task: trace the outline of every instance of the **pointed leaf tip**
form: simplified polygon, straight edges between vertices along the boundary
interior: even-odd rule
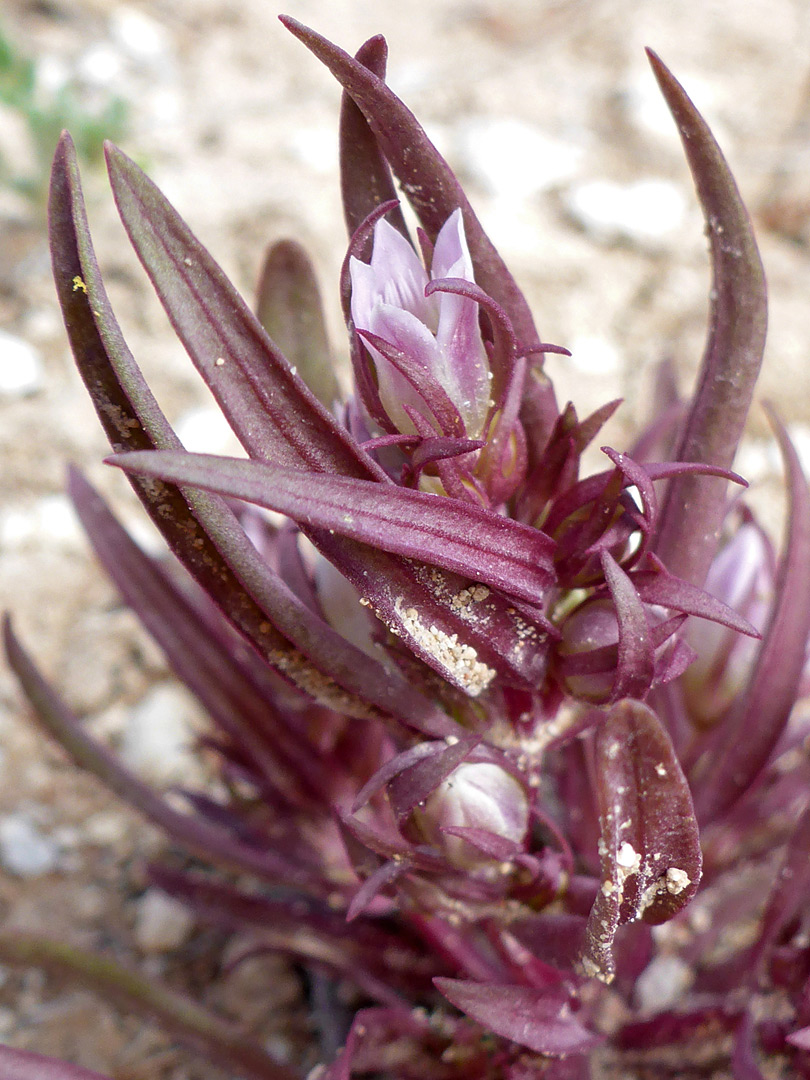
[[[530,987],[475,982],[452,978],[436,977],[433,984],[456,1007],[493,1032],[540,1053],[554,1057],[585,1052],[602,1043],[602,1038],[585,1027],[571,1009],[567,994],[556,989],[537,989]]]
[[[727,469],[731,466],[746,420],[763,355],[767,323],[767,299],[764,272],[753,228],[730,168],[707,123],[674,76],[652,50],[646,50],[656,80],[678,129],[705,219],[710,243],[712,286],[708,332],[700,373],[676,455],[679,461],[695,461]],[[716,551],[725,505],[725,483],[719,479],[684,474],[672,480],[666,492],[655,545],[655,552],[673,574],[701,586]]]

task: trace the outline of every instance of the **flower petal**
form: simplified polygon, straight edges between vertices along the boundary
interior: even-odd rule
[[[539,341],[528,305],[507,268],[482,228],[456,178],[410,111],[383,82],[363,65],[323,37],[289,16],[280,16],[281,22],[327,66],[362,111],[384,154],[430,238],[434,240],[450,215],[458,208],[462,210],[467,238],[478,284],[506,309],[524,346],[530,347]]]

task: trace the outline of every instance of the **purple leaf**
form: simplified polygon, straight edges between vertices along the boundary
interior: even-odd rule
[[[342,94],[339,129],[341,194],[345,219],[349,235],[353,234],[377,206],[396,199],[396,193],[387,164],[374,135],[361,111],[346,92]],[[387,58],[387,44],[381,34],[366,40],[354,58],[382,81],[385,77]],[[399,206],[389,216],[389,221],[406,237],[408,232]]]
[[[810,1054],[810,1026],[806,1026],[786,1036],[786,1042],[800,1050]]]
[[[350,923],[365,912],[370,905],[386,886],[390,885],[410,869],[409,862],[401,858],[397,860],[385,862],[375,869],[361,885],[355,894],[347,911],[346,920]]]
[[[349,977],[375,998],[392,1004],[401,1000],[397,989],[422,991],[429,983],[428,966],[414,942],[402,935],[395,935],[368,921],[348,925],[345,914],[297,895],[289,899],[275,899],[240,891],[231,885],[214,882],[200,874],[189,874],[158,865],[149,866],[149,877],[159,888],[191,909],[198,918],[231,931],[248,931],[258,936],[262,945],[310,963],[322,964]],[[392,970],[392,958],[397,966]]]
[[[110,181],[122,221],[177,334],[247,451],[257,458],[323,471],[388,480],[383,471],[368,457],[311,392],[274,345],[227,277],[150,179],[118,149],[107,146]]]
[[[397,818],[402,818],[428,797],[454,769],[466,759],[480,741],[480,736],[467,735],[448,745],[433,754],[423,756],[411,765],[397,773],[389,786],[389,790],[392,807]]]
[[[779,869],[762,918],[762,928],[755,952],[756,964],[764,966],[773,947],[784,930],[796,916],[803,912],[810,892],[810,805],[801,815],[790,837],[782,864]]]
[[[207,619],[176,586],[162,567],[140,550],[105,505],[99,494],[74,470],[70,470],[69,491],[81,521],[103,566],[125,599],[161,647],[176,674],[198,698],[217,724],[231,737],[263,779],[296,805],[306,805],[329,787],[317,754],[288,724],[256,680],[250,666],[243,660],[235,638]]]
[[[74,1065],[35,1053],[6,1046],[0,1046],[0,1074],[4,1080],[110,1080],[96,1072],[84,1069]]]
[[[153,184],[121,152],[110,149],[110,170],[119,208],[132,239],[182,340],[244,444],[256,456],[346,475],[377,479],[393,487],[384,472],[332,418],[289,367],[222,272]],[[540,636],[497,597],[471,610],[450,605],[465,588],[464,580],[430,571],[343,538],[312,530],[308,536],[368,600],[374,611],[423,661],[473,697],[482,691],[498,672],[521,685],[535,685],[545,668],[545,646],[529,648],[527,638]],[[449,734],[455,725],[435,709],[428,721],[434,734]]]
[[[507,862],[513,859],[522,852],[522,848],[516,842],[485,829],[461,826],[441,826],[440,831],[445,834],[463,839],[478,851],[493,859],[503,862]]]
[[[701,875],[700,842],[690,792],[671,743],[656,715],[639,701],[625,700],[613,706],[594,735],[594,770],[601,836],[599,847],[603,882],[591,911],[582,965],[586,974],[610,983],[614,975],[613,942],[619,925],[640,919],[652,924],[662,923],[676,914],[695,894]]]
[[[757,1062],[754,1051],[754,1023],[750,1012],[746,1010],[740,1019],[735,1036],[731,1060],[731,1067],[733,1080],[766,1080]]]
[[[298,373],[323,406],[331,410],[342,395],[335,373],[335,365],[331,353],[320,294],[313,266],[303,247],[294,240],[282,240],[272,245],[267,251],[258,284],[256,312],[261,325],[290,364]]]
[[[64,749],[76,765],[92,773],[116,795],[135,808],[177,842],[203,860],[254,874],[267,880],[294,883],[317,892],[322,886],[307,872],[270,851],[260,850],[235,840],[224,830],[178,812],[155,790],[126,769],[108,749],[87,734],[80,722],[67,708],[44,679],[13,633],[10,621],[6,617],[3,628],[5,648],[9,663],[44,728]]]
[[[746,419],[763,354],[767,321],[767,304],[764,274],[751,223],[727,164],[708,127],[674,77],[655,54],[648,50],[650,62],[662,93],[677,124],[705,217],[710,240],[713,277],[708,337],[697,387],[688,414],[676,457],[685,461],[697,461],[730,468]],[[663,503],[655,550],[670,571],[696,585],[702,585],[715,552],[725,509],[725,483],[688,474],[672,480]]]
[[[461,438],[466,434],[464,422],[458,410],[445,390],[431,372],[433,364],[417,354],[397,348],[375,333],[362,329],[358,329],[358,335],[364,342],[378,351],[385,359],[407,382],[418,397],[425,404],[426,419],[434,418],[439,429],[437,433],[445,436]]]
[[[367,660],[319,619],[314,618],[262,561],[223,499],[166,484],[133,480],[133,486],[175,555],[229,619],[272,666],[305,687],[312,696],[352,715],[369,715],[368,704],[355,695],[362,685],[381,706],[380,693],[388,695],[390,705],[382,710],[397,716],[402,705],[414,722],[421,716],[436,733],[446,734],[448,726],[434,706],[401,680],[400,691],[414,697],[406,706],[387,675],[371,674]],[[181,449],[181,443],[164,417],[124,341],[108,300],[90,239],[73,143],[66,134],[59,142],[52,171],[49,218],[54,278],[75,360],[114,450]],[[302,653],[318,658],[318,667]]]
[[[602,1038],[584,1027],[572,1010],[569,995],[563,992],[508,985],[486,984],[440,977],[433,980],[435,985],[446,998],[461,1011],[496,1034],[525,1046],[538,1053],[556,1056],[585,1052],[601,1044]]]
[[[571,402],[557,418],[553,429],[537,460],[527,472],[527,477],[520,495],[515,516],[520,520],[534,522],[552,497],[576,481],[579,469],[579,459],[586,448],[621,404],[621,399],[616,399],[601,407],[583,421],[579,422],[575,410]],[[536,455],[538,448],[532,448],[531,414],[527,415],[527,390],[524,390],[524,401],[520,416],[527,434],[530,461]],[[526,382],[528,391],[538,377],[530,371]]]
[[[634,1022],[621,1027],[614,1038],[620,1050],[647,1050],[659,1047],[673,1046],[679,1048],[694,1045],[708,1029],[723,1033],[731,1033],[738,1026],[739,1012],[711,1003],[699,1008],[686,1012],[662,1012],[649,1019]]]
[[[657,605],[719,623],[747,636],[759,638],[760,634],[752,624],[727,605],[703,590],[667,573],[650,571],[632,571],[628,575],[644,604]]]
[[[344,477],[323,475],[236,459],[180,453],[119,454],[110,462],[139,474],[169,479],[248,501],[285,514],[308,526],[332,531],[378,548],[453,571],[531,602],[541,603],[553,578],[549,553],[553,543],[542,533],[486,509],[433,494]]]
[[[789,497],[783,552],[778,566],[773,607],[748,685],[737,699],[703,758],[698,761],[694,775],[697,808],[701,821],[709,821],[727,811],[743,795],[765,766],[785,728],[795,702],[805,659],[806,644],[810,633],[810,538],[810,494],[798,457],[785,429],[772,411],[770,415],[785,464]]]
[[[643,698],[650,690],[654,674],[654,647],[646,615],[640,598],[630,579],[607,551],[602,553],[602,563],[606,582],[614,604],[618,625],[618,655],[615,680],[611,692],[611,700],[616,701],[623,697]]]
[[[492,375],[491,398],[499,405],[509,381],[513,365],[518,354],[518,346],[510,319],[504,309],[475,282],[460,278],[435,278],[426,286],[425,293],[426,298],[436,292],[454,294],[472,300],[481,310],[485,311],[489,319],[493,338],[490,365]]]

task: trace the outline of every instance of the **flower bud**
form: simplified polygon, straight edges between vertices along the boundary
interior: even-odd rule
[[[436,239],[429,276],[408,240],[382,218],[376,224],[370,265],[352,257],[350,261],[352,318],[357,331],[375,335],[381,347],[365,342],[374,363],[380,401],[393,425],[402,433],[412,434],[417,431],[408,409],[421,415],[437,434],[481,437],[490,404],[490,370],[478,323],[478,305],[467,297],[445,292],[424,293],[429,282],[450,277],[474,283],[472,262],[465,237],[461,212],[457,210],[448,218]],[[446,431],[448,408],[457,412],[464,430]],[[382,354],[383,343],[403,357],[399,365]]]
[[[465,763],[456,768],[427,799],[421,815],[422,828],[428,839],[441,848],[452,863],[459,867],[472,867],[489,860],[467,841],[459,837],[445,834],[442,830],[449,827],[458,827],[484,830],[517,844],[524,843],[529,825],[529,804],[526,792],[520,782],[498,764],[484,762],[480,763]]]
[[[602,704],[610,698],[616,674],[615,658],[611,664],[606,661],[606,670],[581,673],[566,669],[566,658],[617,645],[619,636],[617,615],[612,601],[607,598],[586,601],[569,614],[561,625],[561,640],[557,649],[559,661],[558,672],[565,690],[577,699],[596,704]]]
[[[725,711],[747,683],[759,645],[756,639],[743,636],[717,622],[694,620],[687,626],[686,639],[698,656],[684,674],[682,682],[685,700],[693,722],[702,727],[711,726]],[[764,627],[773,597],[774,585],[773,558],[769,543],[759,527],[752,520],[744,522],[715,558],[708,573],[705,585],[706,590],[742,615],[761,631]]]

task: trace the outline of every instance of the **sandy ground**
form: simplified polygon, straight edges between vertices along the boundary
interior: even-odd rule
[[[771,331],[760,395],[777,401],[804,452],[810,445],[807,295],[810,282],[810,148],[807,125],[810,8],[804,0],[721,0],[667,4],[659,0],[414,0],[409,4],[291,0],[286,11],[353,50],[370,34],[384,32],[391,46],[389,81],[411,106],[459,173],[491,235],[529,295],[546,339],[568,346],[575,356],[552,364],[561,399],[573,398],[581,414],[621,393],[627,401],[605,438],[622,450],[645,413],[654,363],[669,355],[688,381],[699,360],[705,322],[708,272],[701,220],[672,124],[659,102],[642,46],[653,46],[687,86],[716,131],[757,221],[771,292]],[[293,233],[309,247],[322,274],[337,352],[343,352],[335,283],[345,243],[336,180],[337,85],[280,25],[268,0],[131,0],[3,0],[0,24],[51,80],[70,74],[81,80],[91,101],[118,94],[128,102],[129,124],[122,146],[141,161],[248,295],[266,242]],[[169,783],[195,770],[183,744],[199,718],[91,560],[61,494],[66,462],[82,464],[133,524],[139,516],[124,481],[99,464],[106,447],[69,356],[49,277],[43,204],[0,189],[0,328],[37,350],[28,383],[0,391],[0,596],[43,664],[87,722],[123,747],[156,782]],[[111,802],[93,781],[75,774],[34,729],[8,671],[0,667],[0,915],[8,922],[105,948],[196,989],[208,979],[222,942],[159,911],[155,931],[139,866],[160,844],[150,830]],[[67,1056],[124,1080],[220,1076],[141,1023],[123,1018],[85,993],[27,973],[0,970],[0,1040]],[[226,442],[209,404],[126,244],[101,172],[86,171],[86,188],[95,241],[119,318],[164,407],[193,445],[222,450]],[[272,997],[249,969],[203,994],[284,1052],[295,1052],[297,976],[277,969]],[[776,465],[759,411],[739,465],[756,482],[754,496],[770,520],[778,517]],[[0,110],[0,148],[25,162],[31,154],[19,118]]]

